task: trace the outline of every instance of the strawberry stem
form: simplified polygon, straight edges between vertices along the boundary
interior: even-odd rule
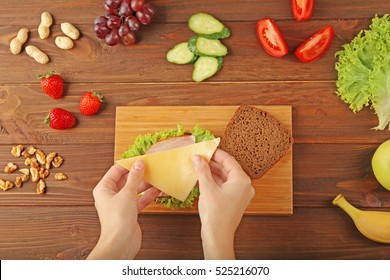
[[[101,95],[96,92],[92,90],[91,89],[92,95],[92,96],[96,96],[99,100],[101,102],[105,102],[104,99],[103,95]]]
[[[49,72],[44,74],[40,74],[38,75],[38,79],[48,78],[54,75],[60,75],[60,74],[56,72],[53,70]]]
[[[44,120],[44,122],[45,124],[50,126],[50,111],[46,116]]]

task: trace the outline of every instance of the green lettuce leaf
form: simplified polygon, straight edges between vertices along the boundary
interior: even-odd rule
[[[343,45],[343,50],[339,51],[335,54],[338,59],[335,67],[338,73],[338,78],[336,82],[337,90],[337,95],[344,101],[349,104],[350,109],[354,112],[359,112],[364,106],[371,106],[377,115],[380,124],[373,129],[382,130],[390,123],[390,78],[389,74],[390,70],[390,17],[388,13],[382,17],[374,16],[369,30],[362,30],[350,43]]]
[[[195,135],[195,141],[196,143],[201,142],[208,141],[216,138],[215,137],[211,132],[212,131],[206,130],[196,125],[190,132],[194,137]]]
[[[148,149],[155,143],[165,140],[172,137],[183,136],[186,132],[184,127],[178,124],[177,128],[161,131],[156,132],[153,134],[147,134],[138,136],[135,140],[133,145],[129,146],[128,150],[122,154],[122,159],[128,158],[145,154]],[[194,187],[190,194],[183,202],[173,197],[166,197],[156,198],[155,201],[163,205],[168,208],[173,209],[177,209],[190,207],[193,205],[193,201],[199,196],[199,192],[198,188]],[[206,130],[198,126],[194,126],[189,132],[195,136],[195,143],[211,140],[216,137],[208,130]]]

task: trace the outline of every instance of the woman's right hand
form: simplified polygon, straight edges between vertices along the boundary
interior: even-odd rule
[[[205,259],[234,259],[234,235],[244,213],[255,193],[249,177],[243,170],[234,157],[218,148],[208,164],[201,156],[195,156],[193,159],[195,170],[198,176],[200,194],[198,208],[202,225],[201,232],[204,254]]]

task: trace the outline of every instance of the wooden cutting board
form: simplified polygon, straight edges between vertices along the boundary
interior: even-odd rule
[[[179,124],[189,130],[196,125],[213,132],[216,137],[222,137],[226,126],[233,115],[238,106],[121,106],[116,108],[115,143],[115,160],[120,159],[123,152],[127,150],[128,146],[133,144],[137,136],[158,131],[174,128]],[[289,215],[293,213],[292,194],[292,187],[293,183],[292,172],[292,147],[283,158],[274,166],[260,179],[252,180],[256,193],[250,205],[247,209],[246,214],[276,215]],[[284,124],[288,131],[292,134],[292,111],[291,106],[255,106],[271,114]],[[191,208],[180,210],[173,210],[163,207],[159,204],[153,203],[143,210],[144,213],[163,213],[170,214],[181,213],[193,214],[197,213],[197,203]]]

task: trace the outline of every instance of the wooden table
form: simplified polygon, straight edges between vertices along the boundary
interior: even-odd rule
[[[11,147],[19,144],[36,146],[46,152],[56,151],[66,159],[61,170],[69,175],[68,181],[57,182],[52,179],[48,180],[47,195],[37,195],[31,181],[22,188],[0,193],[0,259],[84,259],[98,240],[99,232],[99,221],[93,204],[92,189],[113,162],[115,111],[116,106],[185,105],[291,105],[293,109],[293,160],[294,214],[290,216],[245,216],[236,234],[236,253],[238,259],[390,259],[390,247],[366,239],[355,228],[351,218],[330,203],[337,194],[342,193],[358,208],[390,210],[390,193],[379,185],[373,176],[370,161],[376,147],[390,136],[390,131],[372,131],[378,119],[368,108],[354,115],[335,94],[336,71],[334,53],[353,38],[361,29],[367,28],[373,16],[390,12],[390,2],[382,0],[316,0],[313,19],[303,22],[293,20],[289,1],[219,1],[149,1],[158,8],[158,13],[151,25],[141,28],[138,45],[109,47],[96,39],[93,30],[93,18],[104,13],[101,1],[41,1],[27,0],[18,2],[6,0],[1,2],[0,25],[0,167],[15,159],[10,154]],[[192,33],[186,25],[190,14],[201,11],[209,12],[225,23],[231,30],[233,35],[224,41],[230,52],[221,71],[215,77],[199,84],[191,81],[192,66],[176,66],[165,61],[165,54],[176,43],[187,40]],[[137,259],[203,259],[200,235],[200,221],[197,215],[168,215],[141,215],[139,220],[143,231],[142,248]],[[256,38],[255,25],[258,20],[269,16],[275,20],[284,35],[291,53],[298,44],[325,25],[334,26],[335,36],[330,48],[320,60],[309,64],[300,63],[292,54],[280,59],[273,58],[263,51]],[[46,65],[39,65],[24,53],[14,57],[9,51],[9,42],[23,25],[31,30],[29,43],[37,45],[47,52],[52,62]],[[65,80],[65,95],[62,99],[54,100],[42,94],[36,75],[50,70],[59,71]],[[62,107],[74,112],[78,120],[77,127],[66,131],[55,131],[42,123],[46,113],[53,107]],[[77,112],[81,93],[92,88],[104,95],[107,101],[99,115],[87,118]],[[79,28],[82,34],[73,50],[63,51],[54,47],[54,38],[61,33],[59,24],[66,21],[71,22]],[[50,11],[55,21],[51,36],[45,42],[38,38],[37,29],[42,11]],[[1,171],[1,177],[10,176]]]

